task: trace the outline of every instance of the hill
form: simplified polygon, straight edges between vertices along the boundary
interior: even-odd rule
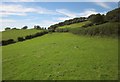
[[[118,79],[118,39],[108,38],[95,37],[79,36],[68,33],[53,33],[51,34],[47,34],[43,36],[22,42],[18,42],[18,43],[5,46],[2,47],[3,53],[2,64],[3,62],[3,80],[94,80],[113,80]]]
[[[119,35],[117,34],[120,34],[119,32],[120,26],[119,28],[120,24],[119,22],[109,22],[105,23],[98,25],[87,26],[87,27],[82,26],[77,28],[74,28],[68,31],[74,34],[83,35],[96,36],[96,35],[99,36],[105,36],[114,37],[118,37]]]
[[[15,39],[13,40],[17,41],[17,38],[20,37],[24,37],[25,36],[34,34],[38,32],[41,32],[43,30],[31,29],[22,29],[20,30],[11,30],[3,31],[2,34],[2,40]]]
[[[90,23],[90,21],[84,21],[86,22],[81,22],[68,25],[65,25],[57,28],[68,28],[69,29],[81,27],[86,24]]]

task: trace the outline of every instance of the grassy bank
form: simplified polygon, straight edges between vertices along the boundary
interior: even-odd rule
[[[118,39],[108,38],[93,37],[79,36],[68,33],[53,33],[51,34],[47,34],[43,36],[39,37],[29,40],[23,42],[19,42],[15,44],[4,46],[2,47],[3,51],[3,60],[2,58],[3,64],[3,79],[8,80],[44,80],[60,80],[58,79],[67,80],[111,80],[118,79]]]

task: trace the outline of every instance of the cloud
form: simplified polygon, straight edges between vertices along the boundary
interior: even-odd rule
[[[61,14],[65,15],[69,17],[76,17],[76,15],[77,13],[72,12],[66,9],[58,9],[55,11]]]
[[[0,15],[4,16],[15,15],[21,16],[25,16],[29,13],[33,13],[42,14],[51,14],[53,15],[58,14],[56,13],[51,10],[46,9],[41,7],[35,8],[26,7],[22,5],[6,4],[2,4],[1,6],[0,4]]]
[[[103,2],[96,2],[94,3],[104,8],[109,9],[111,8],[107,3]]]
[[[66,9],[60,9],[56,10],[57,12],[65,16],[63,17],[58,17],[57,20],[62,21],[70,19],[77,17],[87,17],[92,14],[102,13],[103,14],[102,12],[98,12],[94,9],[89,9],[82,11],[84,12],[78,13],[72,12]]]
[[[100,12],[98,12],[94,9],[86,9],[88,10],[85,10],[81,13],[79,13],[80,18],[81,17],[87,17],[92,14],[96,14]]]
[[[65,20],[68,20],[74,18],[72,17],[58,17],[57,20],[61,22]]]
[[[40,25],[42,27],[46,27],[46,28],[50,26],[51,25],[58,23],[57,21],[49,20],[44,20],[39,23],[33,23],[36,25]]]
[[[3,2],[118,2],[120,0],[3,0]]]
[[[15,20],[9,19],[0,19],[0,23],[9,23],[7,22],[11,23],[9,22],[15,22]]]
[[[5,2],[34,2],[36,0],[5,0]]]

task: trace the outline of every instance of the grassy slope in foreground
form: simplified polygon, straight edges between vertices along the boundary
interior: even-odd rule
[[[71,80],[97,80],[104,79],[108,80],[118,79],[118,44],[118,40],[117,39],[107,38],[93,37],[79,36],[68,33],[56,33],[52,34],[47,34],[41,37],[35,38],[31,40],[29,40],[6,46],[3,46],[3,79],[10,80],[30,80],[53,79],[51,80],[59,79],[66,80],[64,79]]]
[[[28,29],[24,30],[20,29],[22,30],[11,30],[3,31],[2,34],[2,40],[6,40],[11,39],[17,40],[18,37],[23,37],[27,35],[34,34],[41,31],[41,30],[32,29]]]

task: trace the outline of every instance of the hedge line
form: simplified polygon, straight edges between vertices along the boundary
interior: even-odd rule
[[[120,27],[119,29],[120,24],[118,23],[104,23],[106,24],[92,26],[90,27],[85,28],[87,27],[81,27],[78,29],[73,29],[69,31],[75,34],[86,35],[94,36],[96,35],[103,36],[114,36],[112,35],[117,36],[118,36],[119,33],[120,35]]]
[[[18,37],[17,40],[19,41],[14,41],[14,39],[3,40],[0,42],[2,45],[3,46],[10,44],[12,44],[18,42],[24,41],[30,39],[41,36],[48,33],[48,31],[42,31],[44,32],[39,32],[35,34],[31,35],[28,35],[24,37]]]

